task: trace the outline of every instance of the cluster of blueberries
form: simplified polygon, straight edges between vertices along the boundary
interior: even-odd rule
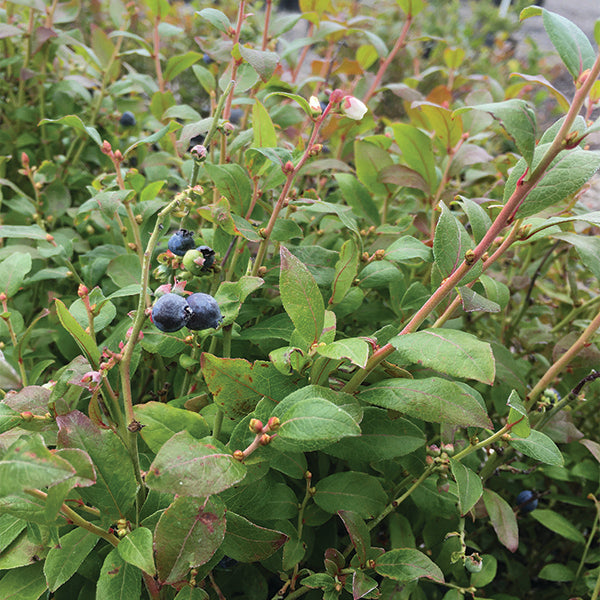
[[[215,251],[208,246],[204,245],[196,246],[192,232],[185,229],[180,229],[173,234],[169,240],[168,244],[168,248],[173,254],[184,257],[184,266],[189,270],[195,271],[192,263],[198,264],[198,259],[202,257],[200,272],[208,272],[214,263],[215,257]]]
[[[186,327],[191,330],[202,330],[218,327],[223,319],[218,303],[211,295],[203,293],[195,293],[186,298],[174,293],[167,293],[157,300],[152,310],[152,320],[158,329],[164,332],[174,332]],[[208,270],[214,262],[215,252],[209,246],[200,246],[196,248],[192,232],[181,228],[170,237],[168,247],[171,252],[179,256],[185,256],[188,252],[196,253],[204,259],[201,270]]]

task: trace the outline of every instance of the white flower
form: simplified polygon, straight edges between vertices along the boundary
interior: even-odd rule
[[[348,96],[344,96],[341,102],[341,106],[343,114],[348,117],[355,120],[361,120],[364,116],[368,110],[367,106],[360,100],[356,97],[347,95]]]

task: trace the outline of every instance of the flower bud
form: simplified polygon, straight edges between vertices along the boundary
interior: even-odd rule
[[[258,419],[252,418],[254,419],[251,419],[249,424],[249,428],[253,433],[258,434],[262,432],[263,430],[263,423]]]
[[[267,429],[272,432],[274,432],[278,430],[280,426],[280,420],[276,417],[270,417],[267,424]]]
[[[319,99],[315,96],[311,96],[309,100],[309,104],[312,116],[316,117],[322,114],[322,110],[321,105]]]
[[[342,112],[345,116],[355,120],[361,120],[364,116],[368,109],[366,105],[361,101],[353,96],[344,96],[341,103]]]
[[[201,162],[205,160],[207,155],[207,150],[205,146],[200,144],[196,144],[198,145],[193,146],[190,152],[196,161]]]

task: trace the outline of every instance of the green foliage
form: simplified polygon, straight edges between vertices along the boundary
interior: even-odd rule
[[[599,200],[583,194],[600,165],[600,152],[589,145],[600,100],[598,51],[574,23],[541,7],[523,7],[522,18],[540,19],[575,88],[571,95],[554,88],[534,46],[525,60],[510,55],[508,37],[519,25],[482,0],[467,18],[457,1],[383,0],[368,19],[359,2],[300,0],[300,13],[227,1],[217,7],[163,0],[44,3],[38,0],[12,0],[0,9],[3,114],[0,137],[0,598],[175,600],[391,598],[421,600],[599,597],[600,556],[597,550],[600,472],[598,358]],[[162,332],[149,319],[155,299],[168,292],[211,294],[224,317],[217,329]],[[200,248],[183,258],[166,249],[170,234],[189,229]],[[537,508],[515,506],[522,490],[530,490]],[[305,26],[306,37],[289,32]]]

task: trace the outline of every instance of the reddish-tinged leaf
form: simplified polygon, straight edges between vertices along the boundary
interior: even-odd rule
[[[364,565],[367,557],[367,550],[371,547],[370,538],[370,534],[366,524],[362,518],[354,512],[341,510],[337,513],[342,520],[350,536],[351,542],[355,549],[360,565]]]
[[[185,579],[190,569],[204,564],[210,560],[223,541],[225,533],[225,505],[218,497],[209,500],[187,497],[178,497],[163,514],[157,524],[154,536],[154,545],[159,582],[171,584]]]
[[[589,450],[597,461],[600,462],[600,444],[591,440],[583,439],[579,441],[583,445]]]
[[[484,503],[494,529],[500,542],[512,552],[516,551],[518,547],[518,527],[515,514],[511,506],[500,496],[496,493],[488,489],[484,489],[483,494]]]
[[[81,487],[78,492],[84,499],[100,509],[108,517],[116,520],[125,516],[134,503],[137,486],[132,464],[129,460],[127,450],[114,432],[110,430],[101,430],[80,411],[73,411],[65,415],[59,415],[56,420],[59,427],[58,440],[58,448],[78,448],[85,451],[91,457],[96,473],[96,483],[89,487]]]

